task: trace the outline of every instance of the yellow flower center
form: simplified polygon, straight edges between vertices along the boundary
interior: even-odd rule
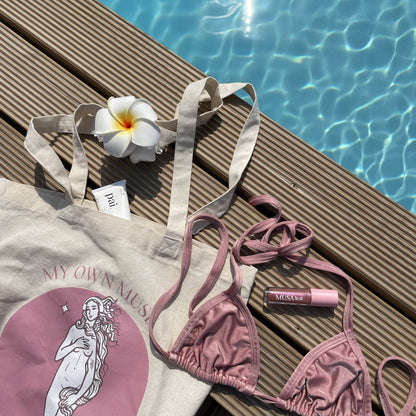
[[[122,120],[121,119],[121,124],[124,129],[129,130],[133,128],[133,120],[130,118],[126,118]]]

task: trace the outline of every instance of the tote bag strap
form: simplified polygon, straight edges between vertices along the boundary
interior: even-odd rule
[[[215,79],[208,77],[188,85],[177,108],[174,120],[158,123],[162,130],[161,144],[166,144],[176,139],[172,189],[168,222],[166,235],[171,238],[182,240],[185,230],[188,210],[193,156],[196,126],[207,122],[221,107],[223,103],[222,99],[234,93],[239,90],[244,89],[249,94],[253,101],[253,105],[241,132],[236,145],[229,170],[229,181],[227,191],[191,215],[190,218],[200,213],[208,214],[220,217],[227,211],[230,205],[236,188],[253,153],[260,125],[260,117],[255,90],[251,84],[241,83],[218,84]],[[211,100],[211,109],[203,114],[198,115],[199,102]],[[194,227],[195,234],[209,223],[200,220]],[[163,129],[175,129],[176,126],[176,134],[163,132]]]
[[[73,115],[52,115],[32,118],[30,122],[24,143],[26,149],[51,176],[55,181],[61,185],[64,189],[66,197],[72,202],[82,202],[84,198],[88,173],[88,165],[86,157],[79,134],[92,134],[94,130],[95,113],[102,107],[96,104],[82,104],[75,111]],[[72,165],[69,174],[68,173],[59,157],[42,136],[42,134],[49,133],[70,133],[73,132],[73,156]]]

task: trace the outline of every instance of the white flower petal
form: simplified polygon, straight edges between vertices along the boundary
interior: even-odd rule
[[[136,149],[129,156],[130,159],[133,164],[137,163],[141,161],[146,162],[154,162],[156,158],[155,148],[154,147],[150,147],[136,146]]]
[[[108,109],[101,109],[96,113],[95,120],[95,134],[101,135],[103,134],[115,132],[121,130],[122,126],[114,119]]]
[[[133,128],[132,142],[139,146],[155,146],[158,142],[160,138],[160,129],[157,124],[149,120],[145,119],[139,119],[135,121]]]
[[[156,113],[155,112],[152,108],[150,104],[146,99],[140,98],[141,99],[136,99],[131,105],[129,109],[129,112],[133,119],[139,118],[143,118],[148,119],[152,121],[154,121],[158,118]]]
[[[123,120],[125,120],[130,106],[135,100],[135,96],[126,96],[122,97],[110,97],[108,100],[108,109],[111,114],[119,123],[123,124]]]
[[[104,145],[105,150],[113,156],[120,158],[127,156],[134,150],[135,146],[131,141],[131,132],[126,130],[117,132],[103,135],[103,139]]]

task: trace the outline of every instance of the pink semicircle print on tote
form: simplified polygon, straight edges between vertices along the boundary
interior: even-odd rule
[[[62,415],[87,416],[135,416],[139,409],[147,385],[149,366],[148,354],[143,336],[132,318],[118,305],[116,300],[86,289],[76,288],[60,288],[48,292],[27,303],[11,316],[0,336],[0,414],[18,416],[58,416]]]

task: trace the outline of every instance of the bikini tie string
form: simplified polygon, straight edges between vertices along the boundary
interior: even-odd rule
[[[300,255],[299,251],[307,249],[311,245],[313,238],[313,230],[305,224],[295,221],[280,221],[281,212],[280,203],[273,197],[263,195],[257,196],[248,201],[254,205],[268,203],[272,205],[277,209],[277,213],[274,217],[266,219],[252,226],[245,231],[235,243],[233,249],[233,254],[236,260],[241,264],[251,265],[269,262],[279,257],[283,257],[295,263],[305,265],[308,260],[306,256]],[[279,245],[274,245],[269,242],[275,233],[281,233],[282,237]],[[241,251],[243,247],[256,252],[252,254],[242,255]],[[245,240],[253,236],[263,233],[261,239]]]
[[[276,210],[275,216],[263,220],[247,229],[234,244],[232,253],[237,262],[241,264],[252,265],[266,263],[280,257],[282,257],[296,264],[307,267],[336,274],[343,277],[347,281],[349,294],[353,291],[350,278],[339,268],[331,263],[299,254],[300,251],[308,249],[311,245],[314,235],[314,231],[308,225],[295,221],[281,221],[281,206],[277,199],[268,195],[260,195],[252,198],[248,201],[254,206],[261,204],[271,204]],[[274,245],[269,242],[275,233],[281,233],[282,237],[279,245]],[[243,247],[255,252],[252,254],[241,255],[241,251]],[[255,238],[257,234],[262,234],[261,239]],[[345,306],[349,310],[350,306]],[[346,327],[350,327],[349,322]]]

